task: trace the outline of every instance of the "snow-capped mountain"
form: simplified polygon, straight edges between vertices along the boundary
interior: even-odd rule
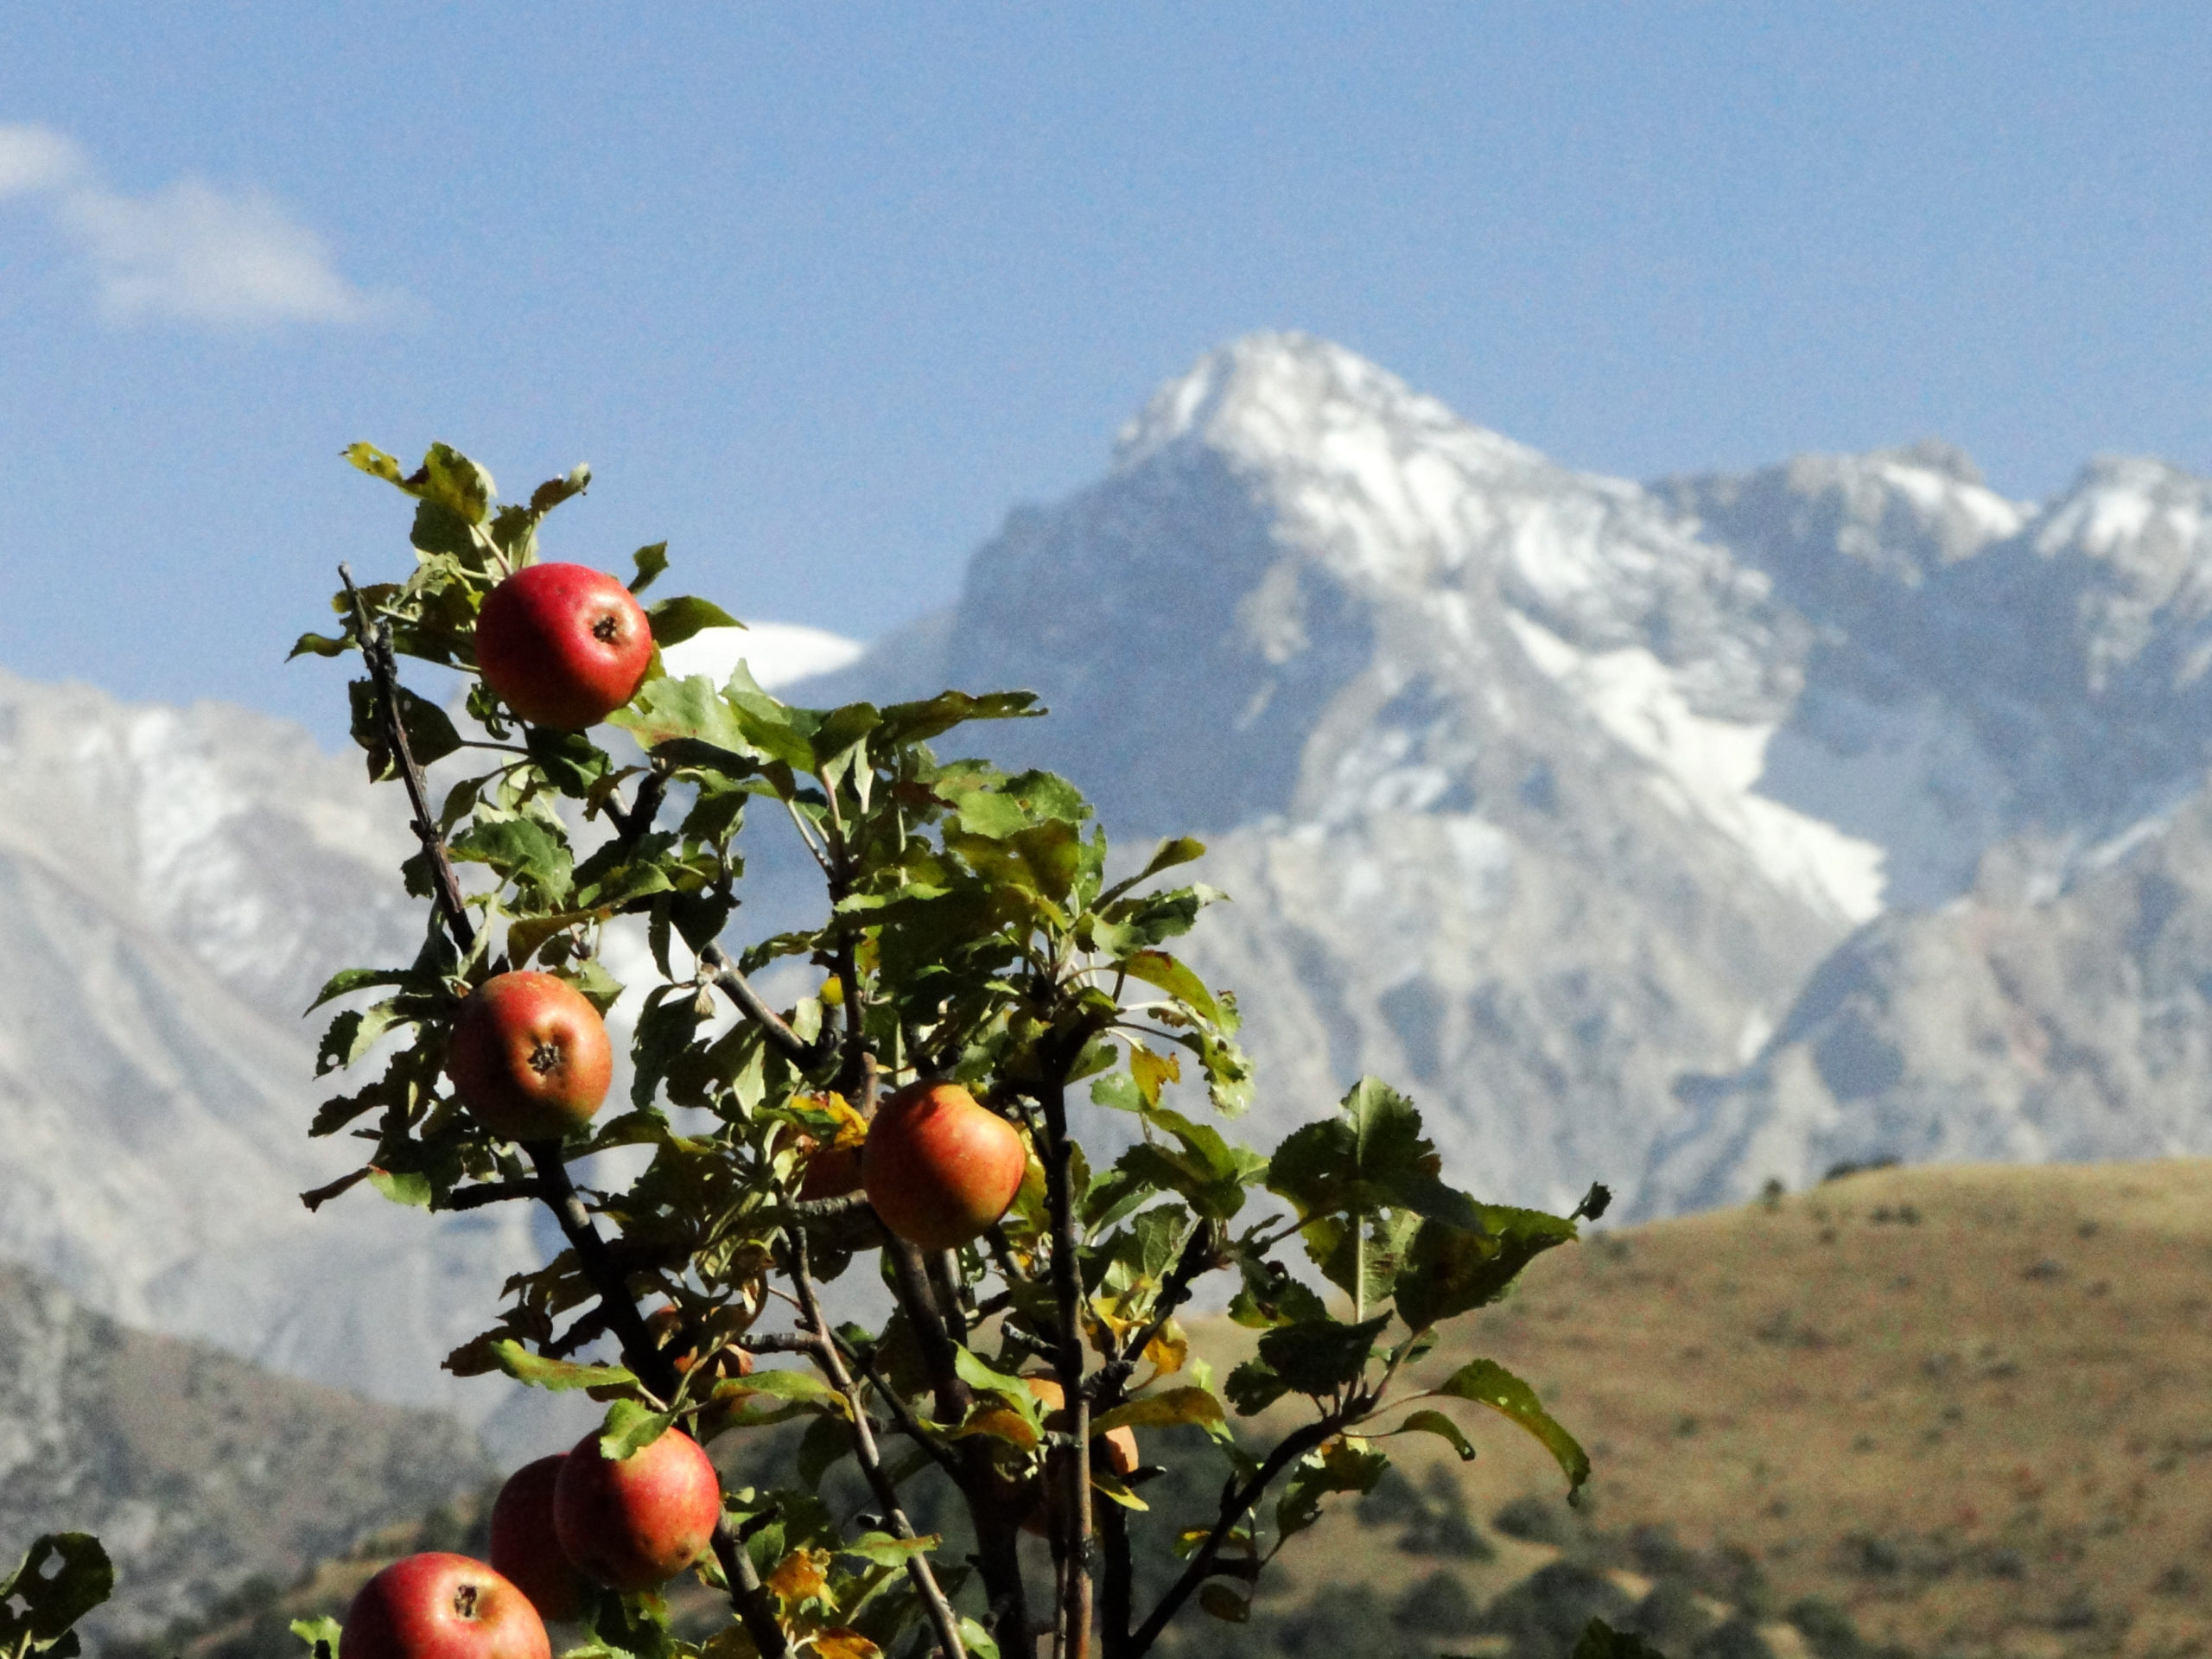
[[[1055,717],[994,738],[1006,759],[1050,764],[1090,786],[1117,832],[1137,836],[1195,829],[1214,843],[1205,875],[1236,897],[1201,933],[1195,954],[1247,999],[1266,1112],[1303,1116],[1361,1070],[1400,1077],[1427,1102],[1461,1172],[1503,1197],[1558,1201],[1597,1176],[1634,1193],[1656,1135],[1686,1134],[1675,1080],[1729,1072],[1760,1051],[1822,956],[1888,911],[1939,906],[1968,889],[1986,854],[2012,836],[2091,845],[2197,786],[2203,772],[2204,484],[2152,461],[2098,461],[2063,499],[2037,508],[1988,490],[1963,454],[1941,443],[1647,486],[1577,473],[1473,425],[1338,346],[1266,334],[1226,346],[1163,389],[1123,434],[1109,474],[1063,504],[1020,511],[976,557],[957,608],[882,643],[855,667],[794,691],[811,702],[931,690],[976,662],[1044,695]]]
[[[1562,1204],[1603,1179],[1645,1213],[1725,1200],[1856,1155],[2059,1155],[2212,1146],[2212,1081],[2188,942],[2212,936],[2200,802],[2212,715],[2212,486],[2151,461],[2099,461],[2055,502],[2006,500],[1939,443],[1644,486],[1577,472],[1461,418],[1348,351],[1298,335],[1257,335],[1211,353],[1140,411],[1097,483],[1053,505],[1020,509],[975,557],[957,605],[868,649],[811,630],[717,631],[669,653],[676,671],[723,675],[738,658],[807,703],[1019,685],[1040,691],[1053,717],[983,732],[1004,760],[1052,765],[1088,789],[1123,842],[1194,830],[1212,846],[1199,875],[1231,893],[1192,942],[1200,967],[1243,996],[1266,1141],[1373,1071],[1419,1097],[1457,1175],[1497,1198]],[[344,1150],[306,1141],[312,1031],[296,1014],[331,966],[410,954],[423,918],[391,876],[407,844],[397,802],[293,728],[233,709],[130,709],[84,689],[0,681],[0,939],[18,984],[0,1010],[0,1250],[47,1270],[97,1309],[394,1399],[494,1412],[501,1385],[442,1378],[436,1359],[478,1322],[497,1275],[543,1249],[525,1218],[495,1208],[432,1225],[356,1195],[309,1218],[291,1195],[332,1173]],[[771,932],[801,896],[764,820],[739,931]]]
[[[411,958],[425,920],[395,875],[412,844],[395,791],[371,789],[357,757],[325,755],[300,728],[228,706],[131,707],[83,685],[44,686],[0,676],[0,954],[11,985],[0,1003],[0,1258],[33,1265],[96,1313],[166,1334],[202,1338],[273,1368],[397,1403],[440,1405],[486,1427],[496,1444],[523,1430],[535,1397],[493,1377],[457,1381],[438,1369],[448,1351],[482,1325],[505,1276],[542,1260],[543,1244],[519,1205],[429,1220],[355,1192],[310,1216],[297,1198],[357,1161],[346,1143],[308,1141],[305,1126],[326,1090],[313,1077],[317,1020],[301,1014],[336,966]],[[849,657],[851,647],[819,631],[766,626],[739,637],[769,678]]]

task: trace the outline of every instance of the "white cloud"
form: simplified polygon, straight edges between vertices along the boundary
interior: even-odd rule
[[[146,195],[126,195],[101,182],[73,141],[48,127],[0,125],[0,195],[43,195],[54,224],[86,258],[105,314],[118,322],[168,320],[232,326],[285,321],[353,322],[386,308],[339,273],[321,238],[258,189],[226,189],[191,177],[177,180]]]
[[[26,124],[0,124],[0,199],[58,188],[86,175],[88,170],[80,149],[66,136],[42,126]]]

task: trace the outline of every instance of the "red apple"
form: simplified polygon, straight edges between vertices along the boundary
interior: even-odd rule
[[[379,1572],[355,1596],[344,1622],[340,1647],[342,1659],[550,1659],[550,1646],[543,1624],[526,1595],[505,1577],[485,1564],[453,1553],[427,1553],[406,1557]]]
[[[862,1154],[864,1143],[815,1147],[805,1154],[798,1196],[802,1201],[817,1201],[844,1197],[861,1190],[862,1184]]]
[[[478,617],[475,642],[478,664],[485,681],[527,722],[577,732],[595,724],[633,697],[649,666],[654,643],[647,617],[629,592],[616,577],[574,563],[543,563],[526,566],[505,578],[486,596]]]
[[[518,1141],[555,1141],[589,1122],[607,1093],[612,1076],[612,1048],[604,1023],[594,1006],[567,982],[541,971],[516,971],[497,976],[479,987],[465,1001],[456,1019],[448,1051],[448,1068],[459,1095],[478,1122],[492,1133]]]
[[[653,1589],[708,1554],[722,1510],[719,1478],[703,1450],[683,1432],[671,1428],[625,1460],[610,1460],[602,1454],[597,1431],[585,1436],[568,1454],[556,1488],[555,1527],[563,1552],[588,1576],[620,1590]]]
[[[862,1175],[868,1198],[884,1224],[901,1237],[925,1249],[950,1249],[979,1236],[1005,1213],[1020,1189],[1027,1166],[1026,1144],[1014,1126],[980,1106],[965,1089],[955,1084],[924,1081],[908,1084],[885,1102],[872,1122],[862,1150]]]
[[[1139,1466],[1139,1449],[1134,1431],[1123,1426],[1092,1440],[1091,1459],[1094,1469],[1103,1468],[1124,1478]],[[1023,1379],[1029,1390],[1046,1408],[1045,1425],[1047,1430],[1065,1432],[1069,1427],[1065,1405],[1065,1391],[1056,1376],[1031,1374]],[[1035,1535],[1049,1535],[1050,1521],[1042,1496],[1023,1522],[1024,1529]],[[1055,1452],[1048,1462],[1059,1467],[1060,1453]],[[1056,1481],[1062,1490],[1066,1489],[1064,1474]]]
[[[558,1542],[554,1526],[554,1492],[566,1454],[556,1454],[531,1462],[511,1476],[502,1488],[492,1511],[488,1554],[493,1567],[524,1592],[543,1620],[577,1618],[582,1611],[582,1582]]]

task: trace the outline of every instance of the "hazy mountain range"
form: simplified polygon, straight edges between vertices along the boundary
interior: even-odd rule
[[[2212,486],[2152,461],[2098,460],[2052,502],[2006,500],[1941,443],[1646,486],[1575,472],[1452,412],[1325,341],[1267,334],[1212,353],[1139,413],[1099,481],[1057,505],[1018,510],[974,559],[959,602],[867,650],[810,631],[702,637],[678,668],[749,656],[808,702],[1008,684],[1040,690],[1054,715],[996,732],[1004,759],[1050,763],[1090,790],[1117,837],[1197,831],[1213,849],[1199,874],[1233,895],[1194,943],[1203,967],[1241,993],[1260,1070],[1259,1139],[1323,1108],[1361,1071],[1394,1077],[1421,1101],[1458,1173],[1498,1198],[1561,1202],[1601,1178],[1647,1214],[1718,1203],[1866,1157],[2072,1157],[2210,1149],[2212,883],[2201,786],[2212,699]],[[330,966],[405,954],[422,925],[391,874],[405,844],[397,805],[295,728],[235,709],[125,708],[90,690],[0,679],[0,941],[18,985],[0,1007],[0,1252],[43,1267],[94,1307],[398,1401],[442,1402],[498,1426],[502,1384],[442,1379],[435,1358],[481,1321],[500,1274],[543,1247],[524,1218],[497,1208],[434,1225],[357,1194],[310,1218],[292,1198],[345,1154],[304,1141],[312,1040],[296,1014]],[[740,929],[762,931],[797,897],[771,843]]]

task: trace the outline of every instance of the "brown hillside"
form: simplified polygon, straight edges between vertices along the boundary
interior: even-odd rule
[[[1864,1173],[1777,1202],[1611,1232],[1540,1261],[1510,1302],[1476,1318],[1452,1351],[1487,1352],[1535,1382],[1594,1456],[1589,1518],[1607,1532],[1665,1522],[1689,1546],[1740,1546],[1764,1567],[1779,1606],[1814,1595],[1848,1607],[1866,1638],[1933,1654],[2196,1653],[2212,1637],[2212,1160],[2079,1166],[1923,1168]],[[1483,1456],[1461,1472],[1477,1513],[1487,1515],[1516,1494],[1560,1491],[1558,1471],[1532,1441],[1495,1422],[1477,1435]],[[1344,1515],[1293,1569],[1365,1555]],[[1529,1570],[1510,1554],[1493,1570]]]

